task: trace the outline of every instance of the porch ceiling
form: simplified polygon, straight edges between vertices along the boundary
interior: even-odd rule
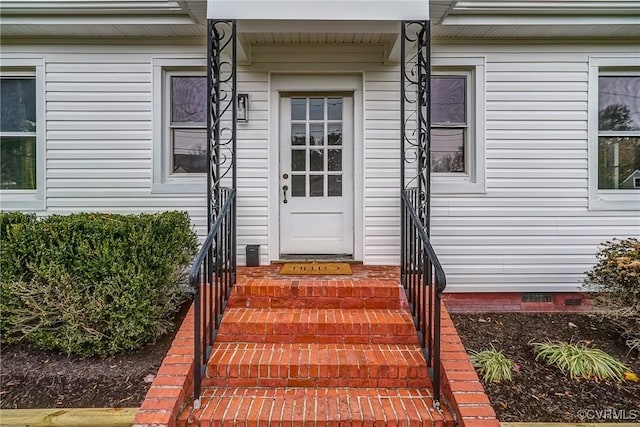
[[[381,45],[393,43],[397,37],[397,33],[351,33],[347,32],[327,33],[318,32],[306,33],[301,32],[285,33],[261,32],[257,33],[244,33],[245,41],[252,45],[281,44],[353,44],[376,45]]]

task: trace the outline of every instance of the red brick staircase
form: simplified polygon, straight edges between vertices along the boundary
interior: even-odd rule
[[[179,417],[178,424],[185,426],[241,426],[348,425],[392,426],[396,425],[453,426],[453,418],[445,408],[439,411],[433,408],[432,389],[425,362],[402,289],[396,280],[364,278],[350,280],[302,279],[257,279],[248,277],[234,287],[215,342],[203,385],[201,407],[197,409],[187,408]]]

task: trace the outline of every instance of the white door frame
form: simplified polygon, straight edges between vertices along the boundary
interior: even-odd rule
[[[269,181],[268,200],[269,220],[268,224],[269,260],[275,260],[280,259],[280,175],[279,154],[280,92],[353,92],[354,111],[353,124],[354,133],[353,150],[353,210],[354,216],[353,221],[354,245],[353,260],[363,261],[364,249],[364,217],[363,164],[364,155],[363,132],[363,74],[317,74],[313,73],[303,74],[289,74],[269,73]]]

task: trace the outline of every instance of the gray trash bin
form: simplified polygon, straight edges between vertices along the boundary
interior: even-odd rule
[[[251,267],[256,267],[260,265],[259,256],[259,249],[260,245],[246,245],[246,266]]]

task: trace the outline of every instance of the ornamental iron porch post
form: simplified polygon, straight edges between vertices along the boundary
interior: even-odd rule
[[[431,73],[430,22],[426,21],[402,21],[401,29],[402,33],[401,50],[401,97],[400,101],[401,129],[401,190],[412,188],[417,188],[418,196],[416,210],[420,218],[427,227],[426,233],[430,234],[430,167],[431,160],[430,103],[430,77]]]
[[[215,220],[224,201],[223,187],[237,188],[237,155],[236,151],[237,127],[237,20],[207,20],[208,31],[207,56],[208,60],[207,73],[208,110],[207,119],[207,157],[208,161],[207,176],[207,230],[211,232],[211,227]],[[230,249],[233,283],[235,282],[237,260],[236,241],[236,202],[234,198],[230,242]]]

